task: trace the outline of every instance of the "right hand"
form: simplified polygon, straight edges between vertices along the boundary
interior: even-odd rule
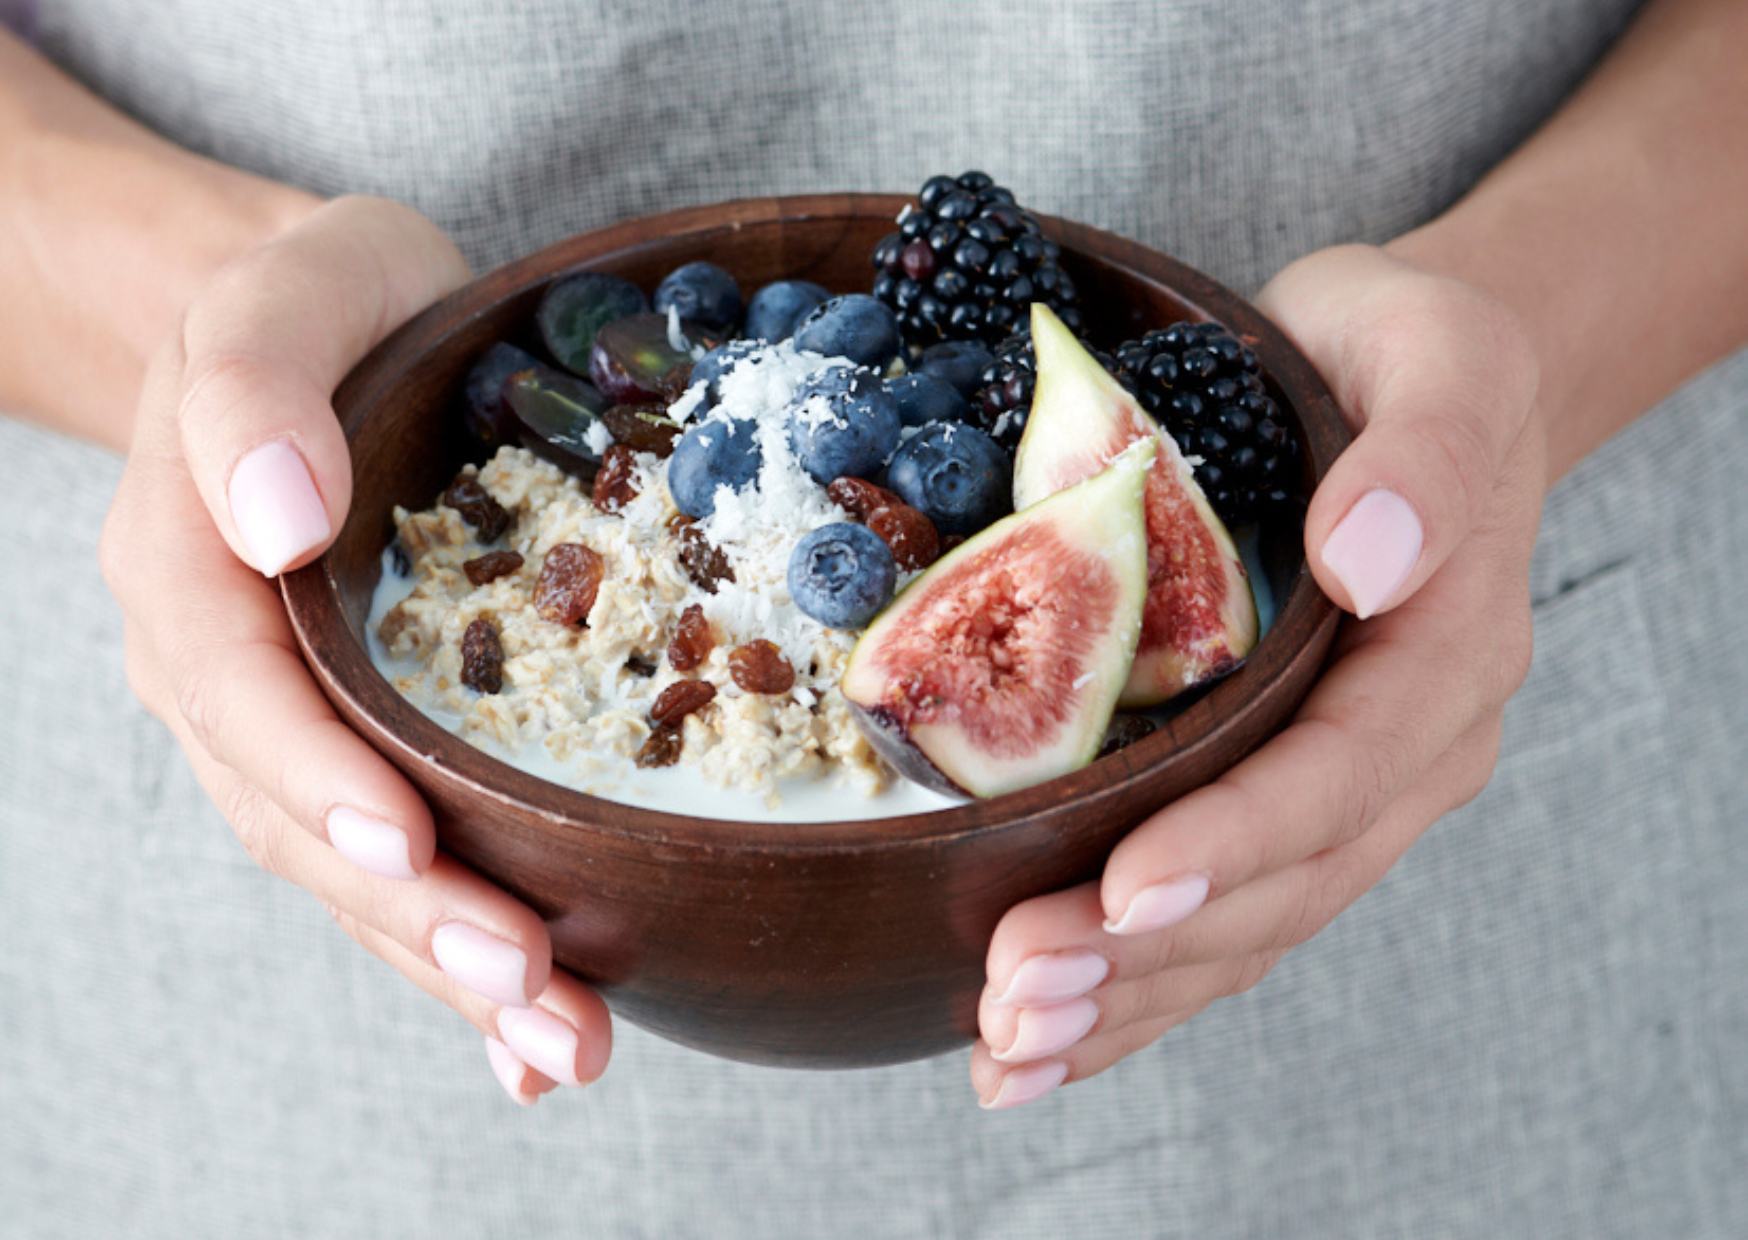
[[[141,702],[171,728],[203,785],[259,865],[311,892],[358,942],[467,1018],[486,1036],[491,1065],[512,1096],[528,1104],[558,1083],[589,1083],[604,1070],[610,1047],[609,1013],[597,995],[552,965],[549,934],[537,913],[437,850],[431,815],[412,785],[337,717],[304,664],[272,578],[319,555],[346,517],[352,484],[347,446],[331,407],[331,393],[348,370],[397,325],[468,278],[467,265],[448,237],[412,210],[379,199],[345,198],[325,204],[277,239],[230,262],[193,300],[147,370],[127,465],[100,543],[103,572],[126,615],[128,677]]]

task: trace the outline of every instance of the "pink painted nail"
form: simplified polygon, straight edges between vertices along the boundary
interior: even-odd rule
[[[523,1091],[523,1086],[527,1067],[502,1041],[488,1036],[484,1039],[489,1063],[496,1078],[512,1099],[522,1106],[533,1106],[539,1095]]]
[[[1358,499],[1327,538],[1322,551],[1323,564],[1345,585],[1360,620],[1375,614],[1393,597],[1414,569],[1422,550],[1424,537],[1420,519],[1404,498],[1387,489],[1377,488]]]
[[[379,876],[401,880],[415,880],[418,876],[410,860],[410,844],[406,833],[398,827],[345,806],[336,806],[328,813],[325,823],[330,842],[338,852],[359,867]]]
[[[1134,896],[1120,918],[1104,923],[1106,932],[1118,935],[1135,935],[1164,929],[1187,918],[1205,903],[1210,887],[1210,879],[1207,875],[1194,874],[1143,889]]]
[[[1019,965],[1004,992],[991,1001],[997,1005],[1034,1007],[1057,1003],[1083,996],[1104,981],[1110,970],[1110,961],[1096,952],[1084,948],[1030,957]]]
[[[579,1048],[579,1036],[569,1024],[539,1007],[505,1008],[499,1012],[497,1021],[499,1034],[512,1052],[524,1062],[560,1084],[575,1086],[582,1084],[576,1066]]]
[[[1034,1101],[1055,1089],[1065,1081],[1069,1070],[1066,1062],[1058,1060],[1045,1060],[1014,1069],[1004,1077],[994,1097],[987,1101],[979,1101],[982,1107],[989,1110],[1004,1109]]]
[[[1025,1063],[1058,1054],[1079,1042],[1096,1025],[1100,1010],[1090,998],[1080,998],[1052,1006],[1023,1008],[1018,1016],[1016,1037],[1012,1045],[1000,1052],[991,1052],[994,1058],[1003,1063]]]
[[[303,457],[288,440],[278,439],[261,444],[245,455],[233,468],[227,491],[232,518],[256,568],[268,577],[276,576],[289,564],[327,540],[332,530],[328,515]]]
[[[527,956],[512,944],[462,922],[447,922],[437,928],[432,934],[432,952],[440,968],[457,982],[485,998],[516,1008],[526,1008],[529,1002],[526,992]]]

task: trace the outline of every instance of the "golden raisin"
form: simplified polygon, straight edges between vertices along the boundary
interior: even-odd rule
[[[462,566],[463,571],[472,586],[479,587],[516,572],[524,562],[523,557],[515,551],[499,550],[466,561]]]
[[[746,692],[760,694],[779,694],[788,692],[793,686],[796,678],[794,668],[776,645],[767,639],[756,639],[734,649],[728,656],[730,672],[736,684]]]
[[[633,476],[636,467],[635,452],[624,444],[614,444],[608,448],[593,483],[591,497],[596,507],[609,512],[617,512],[637,497],[639,493]]]
[[[895,493],[870,482],[850,475],[834,479],[827,487],[827,497],[856,519],[865,521],[869,514],[878,508],[903,503]]]
[[[533,595],[536,610],[542,618],[555,623],[569,625],[584,621],[593,605],[605,574],[605,564],[600,554],[584,544],[567,544],[556,545],[546,555]]]
[[[865,525],[887,544],[899,569],[907,571],[925,569],[938,558],[941,552],[941,540],[935,526],[927,516],[915,508],[899,501],[872,511],[865,516]]]
[[[684,609],[667,650],[668,663],[677,671],[691,671],[701,665],[714,646],[714,636],[711,626],[700,605],[693,604]]]
[[[504,655],[499,634],[495,626],[486,618],[478,618],[470,624],[464,634],[461,645],[463,683],[481,694],[496,694],[502,689],[503,681],[502,671]]]
[[[665,415],[665,407],[660,405],[613,405],[601,414],[601,421],[612,435],[617,445],[623,445],[635,452],[647,452],[663,459],[670,455],[682,431],[680,425]]]
[[[489,543],[502,536],[511,524],[511,516],[473,475],[463,475],[455,480],[441,498],[443,503],[456,510],[467,523],[474,528],[480,541]]]
[[[666,767],[676,764],[681,756],[682,744],[682,732],[678,725],[655,727],[633,759],[637,767],[646,769]]]
[[[658,726],[677,726],[684,717],[706,707],[717,693],[714,684],[704,680],[689,679],[674,682],[660,692],[649,712],[650,721]]]

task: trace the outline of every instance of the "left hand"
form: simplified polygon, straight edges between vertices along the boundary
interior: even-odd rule
[[[1487,294],[1371,247],[1348,246],[1317,252],[1283,270],[1257,301],[1318,367],[1358,434],[1314,495],[1304,531],[1309,562],[1324,592],[1349,612],[1322,676],[1287,729],[1218,780],[1160,809],[1117,846],[1100,881],[1024,902],[1002,918],[991,943],[971,1079],[985,1107],[1009,1107],[1100,1072],[1221,998],[1256,986],[1288,949],[1305,942],[1378,881],[1436,819],[1478,795],[1496,765],[1504,704],[1528,673],[1531,644],[1528,569],[1546,483],[1544,431],[1534,409],[1539,365],[1515,317]]]

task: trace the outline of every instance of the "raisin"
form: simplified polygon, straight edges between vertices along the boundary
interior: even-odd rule
[[[701,665],[714,646],[714,637],[711,626],[700,605],[694,604],[687,607],[681,615],[667,650],[668,663],[677,671],[691,671]]]
[[[640,494],[633,477],[636,467],[635,452],[623,444],[616,443],[607,449],[601,466],[595,477],[592,488],[592,500],[596,507],[609,512],[618,512]]]
[[[647,452],[662,458],[669,456],[682,432],[680,425],[664,415],[664,407],[657,405],[613,405],[601,414],[601,420],[613,437],[617,445],[623,445],[635,452]]]
[[[689,679],[674,682],[660,692],[649,712],[650,721],[659,726],[677,726],[684,717],[706,707],[717,693],[714,684],[704,680]]]
[[[1151,718],[1141,715],[1119,713],[1113,716],[1107,728],[1105,736],[1096,757],[1102,758],[1127,747],[1153,733],[1158,726]]]
[[[793,667],[775,644],[766,639],[756,639],[734,649],[728,656],[730,672],[736,684],[746,692],[758,694],[779,694],[788,692],[793,686],[796,678]]]
[[[472,585],[479,587],[516,572],[524,562],[523,557],[515,551],[502,550],[490,552],[467,561],[462,566],[464,574]]]
[[[655,727],[634,758],[637,767],[647,769],[667,767],[676,764],[681,756],[682,744],[682,731],[678,725]]]
[[[504,534],[511,524],[511,516],[472,475],[463,475],[455,480],[441,498],[444,503],[458,512],[466,523],[474,528],[480,541],[489,543],[496,540]]]
[[[566,543],[555,546],[547,553],[532,597],[537,611],[542,618],[555,623],[569,625],[584,621],[593,605],[605,574],[604,561],[598,553],[586,545]]]
[[[675,523],[678,543],[678,557],[689,578],[702,589],[713,594],[717,592],[718,583],[725,580],[732,583],[736,577],[726,556],[690,518],[682,518]]]
[[[865,521],[869,514],[879,508],[903,503],[901,499],[893,492],[860,478],[846,476],[835,479],[827,486],[827,497],[856,519]]]
[[[499,634],[495,626],[487,619],[479,618],[470,624],[464,634],[461,645],[463,665],[462,678],[464,684],[482,694],[496,694],[503,686],[503,651]]]
[[[627,657],[624,664],[625,669],[632,674],[641,678],[647,678],[653,676],[659,669],[658,665],[638,655],[632,655]]]
[[[864,524],[887,544],[899,569],[907,571],[925,569],[940,556],[941,540],[934,524],[926,515],[911,506],[898,502],[877,508],[866,515]]]

